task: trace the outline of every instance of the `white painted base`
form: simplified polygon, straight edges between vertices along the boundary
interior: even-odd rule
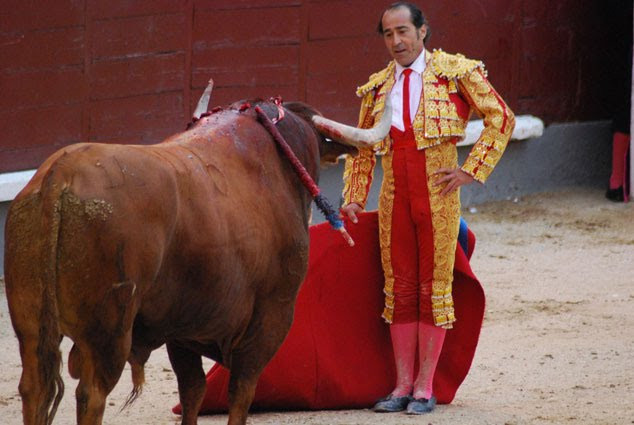
[[[0,174],[0,202],[13,200],[18,193],[22,190],[33,176],[36,170],[27,170],[23,171]]]
[[[516,116],[516,121],[515,128],[511,137],[514,140],[523,140],[542,136],[544,129],[544,124],[539,118],[529,115],[523,115],[519,116]],[[457,143],[457,146],[466,146],[475,144],[484,128],[483,119],[469,121],[466,130],[466,136],[461,142]]]

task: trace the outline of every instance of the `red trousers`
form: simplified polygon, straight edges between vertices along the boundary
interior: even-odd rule
[[[393,323],[405,323],[419,321],[433,325],[431,297],[434,260],[434,249],[433,232],[426,169],[426,150],[417,150],[414,137],[410,126],[404,133],[392,127],[393,153],[392,166],[394,182],[394,196],[391,229],[391,260],[394,278],[394,310]]]

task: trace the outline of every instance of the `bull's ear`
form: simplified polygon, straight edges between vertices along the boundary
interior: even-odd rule
[[[338,143],[329,139],[322,140],[320,144],[320,159],[322,165],[331,164],[336,164],[341,156],[348,154],[354,156],[358,155],[358,149],[355,147]]]

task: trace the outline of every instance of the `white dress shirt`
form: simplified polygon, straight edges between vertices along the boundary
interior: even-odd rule
[[[420,103],[423,85],[422,74],[426,68],[425,55],[424,49],[414,62],[408,67],[413,70],[409,78],[409,89],[410,117],[413,122]],[[393,110],[392,117],[392,125],[402,131],[406,129],[403,122],[403,85],[404,79],[403,72],[406,68],[396,62],[395,79],[395,83],[390,94],[390,98]]]

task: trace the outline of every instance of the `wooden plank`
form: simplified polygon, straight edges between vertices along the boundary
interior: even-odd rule
[[[297,84],[298,76],[299,46],[264,46],[262,47],[245,47],[240,49],[230,48],[218,48],[194,53],[193,62],[193,87],[202,88],[206,86],[209,79],[213,77],[216,87],[231,86],[247,86],[285,84]],[[245,62],[244,58],[249,58]]]
[[[508,68],[507,63],[504,59],[488,59],[486,62],[486,68],[488,72],[488,78],[490,82],[505,101],[513,109],[511,105],[511,99],[509,96],[512,91],[512,74]]]
[[[306,102],[316,108],[323,114],[328,117],[347,124],[357,126],[360,99],[355,96],[356,87],[360,84],[355,77],[356,76],[343,74],[332,74],[328,75],[315,76],[308,79]]]
[[[385,8],[385,4],[376,2],[370,2],[363,0],[353,0],[351,1],[339,1],[323,3],[311,3],[309,15],[309,40],[336,39],[362,36],[369,37],[376,34],[376,27],[382,12]]]
[[[297,94],[297,100],[305,101],[306,99],[307,81],[306,83],[308,68],[308,48],[309,26],[309,18],[310,10],[309,5],[304,2],[301,6],[300,11],[300,42],[298,56],[298,71]]]
[[[99,0],[87,0],[90,8],[90,19],[128,18],[136,16],[158,15],[165,14],[185,13],[187,6],[187,1],[161,0],[144,1],[114,0],[105,1]]]
[[[141,57],[128,60],[98,62],[92,65],[90,99],[103,99],[115,97],[126,97],[136,95],[179,90],[185,85],[184,65],[185,53],[161,54]]]
[[[94,3],[86,2],[84,21],[84,37],[86,41],[84,44],[83,54],[84,62],[83,67],[85,75],[84,80],[84,93],[82,101],[81,128],[81,142],[88,142],[90,138],[90,92],[90,80],[93,74],[92,67],[94,62],[93,55],[93,43],[95,42],[94,31],[94,20],[89,18],[91,16]]]
[[[60,28],[74,26],[79,26],[83,24],[83,19],[84,5],[82,1],[70,0],[56,0],[52,2],[26,1],[20,0],[2,0],[2,11],[0,14],[0,28],[2,33],[17,32],[44,29]]]
[[[390,59],[381,39],[373,37],[359,37],[343,40],[322,40],[310,42],[308,46],[308,74],[311,76],[331,74],[346,74],[353,73],[360,80],[365,80],[371,73],[376,72],[385,67]]]
[[[90,141],[95,141],[115,143],[139,143],[143,144],[158,143],[168,136],[184,129],[184,123],[182,99],[182,91],[175,92],[96,101],[91,104],[90,123]]]
[[[26,149],[20,148],[0,149],[0,173],[33,169],[39,167],[44,161],[47,158],[62,146],[46,145]]]
[[[222,47],[238,49],[247,46],[257,46],[287,44],[299,44],[301,32],[299,27],[300,21],[300,8],[294,7],[282,8],[250,9],[239,10],[197,11],[194,18],[193,43],[194,53],[203,50]],[[244,57],[245,62],[249,57]]]
[[[171,14],[173,15],[150,16],[94,22],[91,40],[92,50],[91,55],[94,61],[117,58],[131,58],[151,54],[184,51],[186,45],[185,18],[184,14]]]
[[[183,94],[183,116],[187,118],[191,117],[195,109],[190,109],[191,99],[192,77],[193,72],[192,63],[193,54],[192,50],[193,42],[194,3],[194,0],[187,0],[186,21],[185,33],[186,35],[185,61],[184,65],[185,73],[185,83],[182,88]]]
[[[434,16],[443,17],[443,22],[447,17],[449,22],[460,23],[453,28],[459,30],[463,24],[467,24],[480,23],[480,29],[478,32],[478,36],[482,35],[487,32],[501,33],[496,26],[513,20],[513,15],[515,6],[514,2],[506,0],[488,0],[484,2],[462,1],[458,7],[449,7],[439,2],[428,2],[423,5],[422,9],[424,13],[434,13]],[[495,29],[495,31],[488,31],[488,29]],[[433,21],[430,22],[433,29]],[[541,3],[537,1],[531,3]],[[548,4],[546,1],[542,3]],[[434,7],[432,10],[430,6]]]
[[[501,22],[497,24],[500,31],[482,31],[482,22],[471,21],[462,23],[459,28],[455,30],[450,40],[443,45],[442,49],[449,53],[461,53],[470,58],[482,60],[486,63],[491,59],[504,58],[512,57],[512,39],[506,34],[512,34],[514,24]],[[477,37],[472,36],[477,33]]]
[[[29,110],[16,110],[3,112],[0,116],[0,134],[2,134],[2,143],[0,151],[10,150],[18,152],[23,149],[27,149],[45,146],[54,146],[59,147],[80,141],[81,127],[81,105],[67,105]]]
[[[518,91],[513,89],[521,83],[521,60],[523,48],[521,36],[522,18],[521,9],[523,5],[519,2],[514,2],[513,11],[512,10],[514,30],[511,34],[511,55],[500,59],[500,65],[497,69],[509,76],[509,83],[508,87],[500,87],[501,94],[507,103],[513,111],[517,111],[517,107]],[[493,69],[493,72],[499,72]]]
[[[62,105],[81,102],[83,95],[83,71],[80,66],[71,68],[65,68],[27,71],[12,73],[5,73],[0,80],[0,111],[10,111],[15,109],[34,108],[53,105]]]
[[[522,15],[525,19],[525,24],[530,25],[542,25],[549,26],[554,23],[563,22],[576,22],[580,20],[588,20],[591,25],[596,22],[596,14],[603,7],[601,1],[584,1],[581,5],[578,0],[559,0],[557,1],[522,1]]]
[[[195,0],[195,7],[197,11],[208,10],[221,10],[244,9],[269,8],[276,8],[290,6],[298,6],[302,4],[302,0]]]
[[[544,65],[551,63],[573,60],[575,56],[579,53],[577,49],[571,49],[572,45],[571,42],[574,36],[571,27],[559,27],[555,28],[537,27],[525,28],[522,32],[523,55],[525,59],[537,60]]]
[[[63,65],[81,65],[83,61],[84,31],[80,28],[73,27],[47,31],[29,32],[17,34],[0,34],[0,67],[4,70],[14,70],[27,68],[56,67]]]

